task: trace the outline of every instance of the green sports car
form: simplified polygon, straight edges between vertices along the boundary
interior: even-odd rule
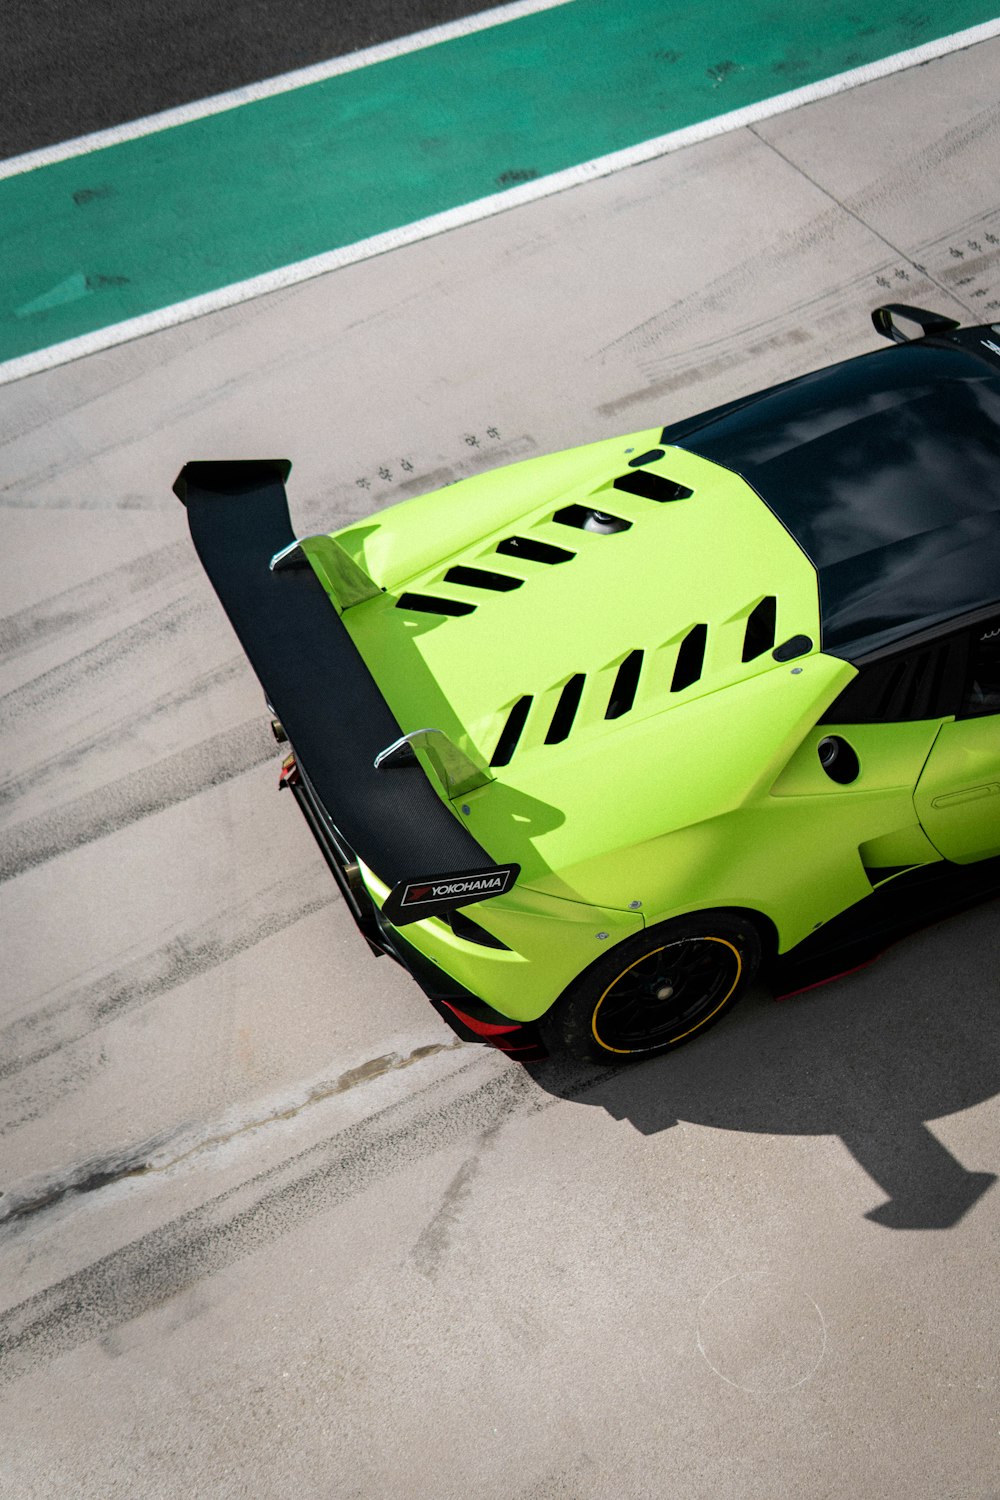
[[[525,1060],[556,1050],[604,1062],[648,1057],[681,1044],[723,1016],[760,968],[783,994],[859,965],[899,933],[1000,887],[1000,328],[966,328],[931,312],[892,305],[872,317],[894,344],[685,420],[482,474],[328,535],[294,537],[285,496],[287,461],[189,462],[176,482],[199,554],[264,689],[278,739],[289,742],[280,784],[292,791],[366,940],[405,966],[454,1030]]]

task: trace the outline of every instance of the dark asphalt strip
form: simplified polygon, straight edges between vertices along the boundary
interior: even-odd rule
[[[0,158],[11,157],[305,67],[496,7],[473,0],[357,0],[331,5],[328,0],[237,0],[226,6],[205,4],[203,0],[89,0],[85,6],[64,0],[8,0],[0,44]]]

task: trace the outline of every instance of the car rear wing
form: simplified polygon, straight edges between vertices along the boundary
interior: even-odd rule
[[[291,465],[287,460],[188,462],[172,487],[186,508],[194,545],[245,652],[320,801],[346,844],[391,888],[384,913],[398,925],[504,893],[519,874],[515,866],[498,866],[436,792],[415,756],[406,770],[380,771],[375,761],[404,734],[312,567],[271,569],[270,559],[295,543],[284,489]]]

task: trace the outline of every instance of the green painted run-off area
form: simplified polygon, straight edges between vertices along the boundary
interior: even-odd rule
[[[903,0],[835,0],[813,7],[796,0],[747,0],[727,7],[702,0],[571,0],[571,3],[200,120],[0,181],[0,360],[10,359],[331,250],[905,50],[992,19],[995,0],[932,0],[918,7]]]

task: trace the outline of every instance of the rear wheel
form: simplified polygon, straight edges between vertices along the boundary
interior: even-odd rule
[[[739,912],[719,911],[673,919],[626,941],[587,970],[542,1019],[541,1028],[549,1049],[584,1059],[617,1062],[635,1061],[671,1050],[708,1028],[732,1008],[750,983],[760,963],[761,945],[756,927]]]

